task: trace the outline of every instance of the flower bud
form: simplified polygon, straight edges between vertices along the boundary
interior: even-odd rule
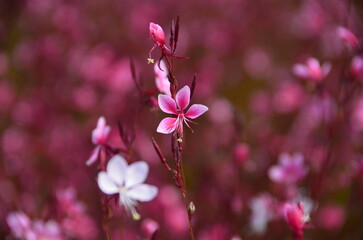
[[[150,34],[150,35],[154,42],[161,46],[165,44],[165,35],[163,29],[159,26],[161,25],[156,24],[151,22],[149,26]]]

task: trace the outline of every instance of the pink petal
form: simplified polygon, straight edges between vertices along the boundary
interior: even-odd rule
[[[309,58],[307,61],[307,67],[308,67],[310,71],[319,71],[320,67],[320,64],[318,60],[314,58]]]
[[[177,115],[176,103],[175,102],[171,97],[166,95],[160,94],[158,96],[158,103],[161,110],[166,113],[173,114]]]
[[[177,104],[181,111],[182,111],[189,105],[190,99],[190,88],[187,86],[185,86],[181,89],[180,89],[176,95],[176,100]]]
[[[329,73],[331,69],[331,67],[332,67],[330,63],[324,63],[322,67],[323,78],[324,77],[326,77]]]
[[[105,126],[106,125],[106,121],[104,117],[102,116],[100,117],[99,117],[97,125],[97,128],[101,128]]]
[[[280,167],[276,166],[269,168],[268,174],[271,180],[276,182],[280,182],[282,181],[284,177],[284,173],[282,169]]]
[[[92,153],[89,159],[87,160],[86,165],[89,166],[91,165],[97,160],[98,156],[98,155],[100,148],[98,145],[92,152]]]
[[[193,104],[189,109],[185,115],[185,116],[189,118],[194,119],[205,113],[207,110],[208,112],[208,107],[204,105],[200,104]]]
[[[292,69],[293,73],[297,76],[303,78],[307,78],[309,75],[309,71],[305,65],[299,64],[295,64]]]
[[[157,129],[157,132],[165,134],[168,134],[174,131],[176,131],[175,130],[177,126],[177,118],[164,118],[160,123]]]

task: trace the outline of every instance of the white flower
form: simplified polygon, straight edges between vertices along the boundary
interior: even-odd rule
[[[119,203],[125,207],[125,209],[131,212],[134,219],[136,220],[140,219],[140,215],[136,212],[135,207],[137,205],[137,201],[144,202],[150,201],[155,198],[158,192],[157,187],[143,183],[147,177],[149,168],[147,163],[143,161],[136,162],[128,165],[125,159],[119,155],[116,155],[111,158],[107,165],[106,171],[101,171],[98,175],[98,184],[103,193],[110,195],[119,193]]]

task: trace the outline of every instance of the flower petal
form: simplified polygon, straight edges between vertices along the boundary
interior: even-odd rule
[[[302,78],[308,78],[309,74],[309,70],[308,69],[305,65],[301,64],[296,64],[294,65],[292,70],[295,75]]]
[[[107,173],[110,178],[118,185],[120,186],[124,185],[125,178],[128,165],[126,161],[123,157],[119,155],[114,155],[109,161],[107,165]]]
[[[280,182],[282,181],[284,177],[284,173],[282,169],[278,166],[274,166],[269,169],[268,174],[271,180],[276,182]]]
[[[173,114],[177,115],[176,103],[175,102],[170,96],[162,94],[159,94],[158,97],[158,104],[161,110],[166,113]]]
[[[150,201],[155,198],[158,193],[158,188],[154,186],[146,184],[140,184],[131,189],[127,191],[127,194],[129,197],[138,201],[145,202]]]
[[[322,67],[322,71],[323,77],[326,77],[329,73],[331,71],[332,65],[329,63],[324,63]]]
[[[308,67],[310,71],[318,71],[320,68],[320,64],[318,60],[314,58],[309,58],[307,61],[307,67]]]
[[[100,146],[97,146],[92,152],[91,156],[89,158],[86,163],[87,166],[90,166],[91,165],[97,160],[100,148]]]
[[[106,172],[102,171],[103,172],[99,172],[97,181],[98,183],[98,185],[102,192],[103,192],[106,194],[114,194],[118,192],[118,188],[114,182],[112,180],[107,174]]]
[[[149,167],[147,163],[143,161],[139,161],[134,163],[133,163],[128,166],[126,171],[126,175],[125,184],[126,188],[127,188],[143,183],[146,179],[148,174],[149,168]]]
[[[176,95],[176,100],[177,104],[181,111],[182,111],[189,105],[190,99],[190,88],[187,86],[185,86],[181,89],[180,89]]]
[[[99,118],[97,124],[97,128],[101,128],[105,126],[106,126],[106,121],[104,117],[102,116],[100,117]]]
[[[157,132],[161,133],[166,134],[172,133],[177,127],[177,118],[173,118],[167,117],[169,118],[164,118],[160,123],[157,129]]]
[[[185,116],[186,117],[193,119],[194,119],[205,113],[207,110],[208,112],[208,107],[204,106],[206,105],[198,104],[193,104],[186,113]]]

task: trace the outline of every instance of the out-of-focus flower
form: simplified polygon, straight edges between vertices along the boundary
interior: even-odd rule
[[[309,58],[306,62],[306,64],[295,64],[292,69],[293,73],[297,76],[304,79],[314,82],[318,83],[320,82],[327,76],[331,69],[331,64],[329,63],[325,63],[321,66],[318,60],[314,58]]]
[[[63,239],[61,236],[61,232],[58,223],[52,220],[45,222],[41,220],[37,220],[31,221],[28,216],[21,212],[15,212],[9,214],[7,218],[7,222],[12,232],[13,236],[20,239],[31,240],[40,240],[38,239],[47,240],[59,240]]]
[[[198,240],[212,240],[229,239],[228,236],[229,235],[228,230],[229,230],[227,225],[219,223],[210,226],[204,230],[203,229],[197,237]]]
[[[159,224],[155,221],[151,219],[146,219],[142,221],[141,227],[141,231],[145,237],[149,238],[147,239],[152,239],[152,236],[154,236],[158,230],[159,228]]]
[[[261,78],[269,76],[270,73],[272,68],[272,61],[271,57],[268,53],[268,52],[261,48],[257,47],[250,47],[245,54],[243,58],[243,63],[245,71],[250,75],[255,78]]]
[[[33,224],[33,228],[35,233],[36,233],[37,237],[36,239],[47,240],[59,240],[64,239],[61,237],[61,233],[60,228],[57,222],[53,220],[50,220],[46,222],[44,222],[41,220],[35,220]]]
[[[262,234],[266,231],[268,222],[273,219],[274,215],[273,208],[273,200],[271,196],[267,194],[262,194],[258,196],[253,198],[250,203],[250,207],[252,211],[252,214],[250,220],[250,225],[252,230],[257,234]]]
[[[361,99],[357,99],[353,107],[353,110],[351,118],[351,126],[353,130],[358,131],[362,131],[363,129],[363,98],[359,98]]]
[[[231,240],[241,240],[243,239],[239,236],[236,235],[232,236]]]
[[[284,83],[280,85],[276,92],[274,93],[273,100],[274,108],[276,112],[284,114],[289,113],[297,109],[303,104],[304,100],[304,92],[300,85],[295,83],[285,82]]]
[[[245,143],[238,143],[234,148],[234,156],[236,161],[239,165],[243,165],[248,159],[250,153],[250,149],[249,146]]]
[[[92,132],[92,140],[93,144],[97,145],[95,149],[93,151],[90,157],[87,161],[86,164],[89,165],[93,164],[97,159],[99,152],[102,146],[106,144],[106,141],[110,132],[111,127],[106,125],[106,121],[104,117],[100,117],[98,120],[97,126]]]
[[[304,177],[307,173],[307,169],[304,165],[304,159],[303,155],[299,153],[295,153],[294,155],[289,155],[285,153],[284,153],[279,156],[279,165],[272,166],[269,170],[268,173],[271,180],[277,182],[282,182],[288,184],[293,184]]]
[[[160,92],[161,92],[169,96],[171,96],[170,87],[170,83],[168,79],[168,69],[164,61],[162,59],[160,62],[156,62],[154,65],[154,68],[156,85]]]
[[[361,56],[355,56],[352,60],[351,64],[351,68],[350,70],[352,78],[356,80],[363,81],[363,57]]]
[[[293,232],[296,239],[299,240],[303,239],[303,230],[306,226],[307,222],[310,220],[310,216],[304,212],[304,205],[301,201],[297,203],[287,203],[283,209],[285,218]]]
[[[341,227],[345,220],[345,214],[344,210],[341,206],[337,205],[330,205],[324,207],[318,212],[317,217],[317,224],[323,228],[332,231],[337,230]]]
[[[209,114],[208,114],[211,121],[217,124],[224,125],[229,125],[229,122],[232,121],[234,112],[233,111],[233,107],[229,101],[225,99],[216,99],[211,103],[210,108]]]
[[[7,223],[11,230],[14,237],[29,240],[36,239],[36,235],[35,234],[31,228],[31,221],[28,217],[28,216],[21,212],[12,212],[14,213],[10,213],[7,217]]]
[[[188,118],[194,119],[200,116],[205,113],[209,109],[205,105],[199,104],[193,104],[185,114],[184,111],[190,102],[190,89],[188,86],[184,86],[183,88],[178,91],[176,95],[176,99],[174,99],[168,95],[158,94],[158,103],[161,110],[166,113],[173,114],[177,116],[176,118],[168,117],[163,119],[160,123],[157,129],[157,132],[167,134],[177,131],[182,135],[183,131],[183,122],[190,128],[187,122],[192,122]]]
[[[97,235],[97,228],[95,223],[92,218],[87,215],[85,205],[77,200],[75,188],[70,187],[65,189],[59,190],[56,193],[59,209],[64,217],[60,222],[63,231],[66,235],[76,239],[88,239],[86,240],[94,239]]]
[[[337,34],[345,43],[348,47],[354,49],[359,47],[359,41],[357,37],[351,31],[344,27],[340,27],[342,26],[338,27],[337,28]]]
[[[136,220],[140,219],[140,215],[136,211],[135,207],[138,203],[135,201],[145,202],[150,201],[155,198],[158,192],[157,187],[143,183],[147,177],[149,168],[148,164],[143,161],[136,162],[128,165],[125,159],[119,155],[116,155],[111,158],[107,165],[106,171],[101,171],[98,175],[98,184],[100,189],[107,195],[119,194],[119,204],[124,206],[126,210],[131,212],[134,219]]]
[[[149,27],[150,35],[153,41],[160,47],[164,45],[165,43],[165,35],[163,30],[160,25],[150,22]]]
[[[77,214],[85,211],[85,207],[82,203],[77,201],[76,197],[76,193],[75,189],[70,187],[70,188],[59,190],[56,193],[56,197],[58,201],[60,209],[68,214]]]

